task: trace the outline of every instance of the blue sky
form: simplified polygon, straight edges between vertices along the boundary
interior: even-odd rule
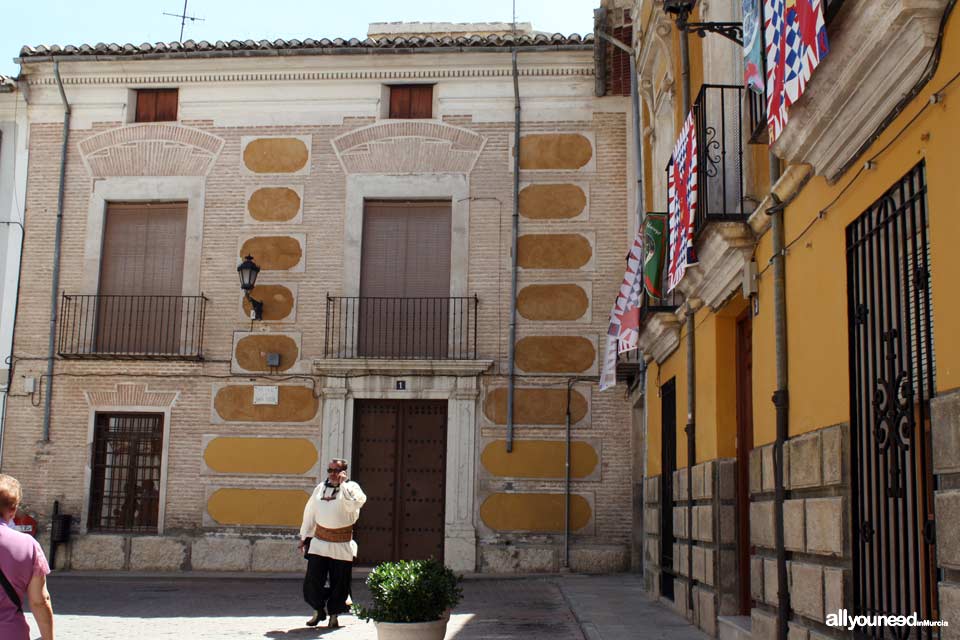
[[[456,22],[511,21],[512,0],[272,0],[265,2],[249,0],[189,0],[187,14],[205,18],[203,22],[187,22],[183,39],[206,40],[344,37],[365,37],[368,23],[386,21],[447,21]],[[12,62],[24,44],[94,44],[101,42],[135,43],[178,40],[181,20],[165,16],[162,12],[181,13],[184,0],[5,0],[0,5],[0,74],[16,76],[20,67]],[[540,31],[583,34],[592,31],[592,11],[601,0],[516,0],[518,22],[532,22],[534,28]]]

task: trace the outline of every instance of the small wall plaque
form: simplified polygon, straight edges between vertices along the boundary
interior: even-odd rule
[[[278,405],[278,386],[254,386],[254,390],[253,405]]]
[[[406,381],[404,380],[397,380],[396,383],[396,389],[399,390],[406,390]]]

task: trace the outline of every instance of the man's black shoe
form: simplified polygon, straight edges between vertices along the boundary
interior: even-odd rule
[[[313,627],[318,625],[320,621],[326,620],[326,613],[322,610],[315,610],[314,616],[304,624],[308,626]]]

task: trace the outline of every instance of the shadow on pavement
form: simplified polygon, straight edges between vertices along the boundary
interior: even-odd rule
[[[303,639],[318,638],[333,632],[340,630],[337,628],[332,629],[324,627],[311,628],[305,626],[304,628],[294,629],[286,631],[280,630],[269,631],[264,634],[264,637],[274,639]]]

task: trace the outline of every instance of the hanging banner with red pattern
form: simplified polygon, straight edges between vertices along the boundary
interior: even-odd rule
[[[696,130],[693,111],[691,111],[685,121],[676,144],[668,171],[669,258],[668,279],[668,292],[673,291],[684,275],[687,266],[696,262],[693,250],[694,223],[697,207],[697,147]]]
[[[788,110],[802,95],[814,71],[829,50],[823,10],[822,0],[765,0],[764,6],[766,57],[767,120],[771,145],[778,139],[788,121]]]

